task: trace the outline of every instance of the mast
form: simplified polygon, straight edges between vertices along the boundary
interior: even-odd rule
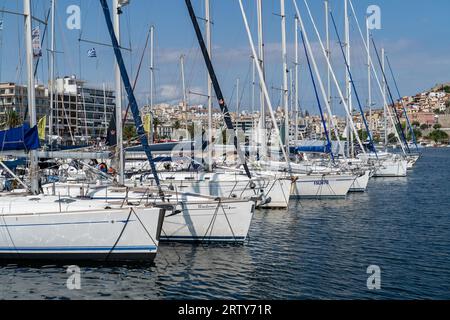
[[[28,111],[30,122],[30,127],[35,127],[37,123],[36,114],[35,88],[34,75],[34,61],[32,39],[32,23],[31,0],[24,0],[24,9],[26,38],[26,58],[27,62],[28,84]],[[37,151],[33,149],[30,153],[30,164],[29,168],[30,172],[31,188],[31,192],[36,195],[40,193],[39,187],[38,164]]]
[[[372,117],[372,99],[371,76],[372,76],[371,72],[371,68],[370,47],[370,31],[368,22],[368,18],[366,18],[366,40],[368,45],[367,56],[368,79],[368,102],[369,112],[370,126],[370,130],[373,130],[372,123],[373,122]]]
[[[295,115],[295,137],[294,141],[298,140],[298,136],[299,132],[298,133],[299,107],[299,53],[298,32],[299,27],[298,24],[298,18],[299,17],[295,16],[295,81],[295,99],[294,103]]]
[[[284,147],[282,143],[282,138],[278,127],[276,118],[274,114],[271,102],[270,97],[264,77],[263,69],[260,64],[256,64],[256,67],[259,79],[261,83],[261,87],[264,94],[264,99],[266,99],[268,105],[268,109],[274,128],[275,134],[279,140],[282,152],[287,164],[289,168],[289,172],[292,172],[291,168],[288,154]],[[239,0],[240,9],[247,34],[249,43],[252,50],[253,57],[257,55],[256,49],[254,44],[247,17],[242,1],[243,0]]]
[[[208,146],[207,151],[208,149],[208,156],[207,154],[208,159],[207,164],[208,171],[212,171],[213,153],[213,131],[212,108],[212,82],[208,72],[207,77],[207,84],[208,106]],[[210,0],[205,0],[205,20],[206,40],[206,44],[209,57],[212,59],[212,48],[211,25]]]
[[[108,134],[108,129],[107,112],[107,102],[106,91],[106,87],[105,83],[103,83],[103,87],[104,111],[104,115],[105,133],[105,138]]]
[[[387,148],[389,141],[388,142],[387,125],[387,102],[385,102],[384,107],[384,129],[385,143],[385,147]],[[382,71],[384,75],[385,69],[385,49],[383,48],[381,49],[382,59]],[[383,96],[386,97],[386,81],[384,76],[382,80],[383,92]]]
[[[153,118],[154,96],[154,70],[155,72],[154,63],[154,33],[155,27],[151,25],[150,30],[150,44],[151,42],[150,49],[150,113],[152,121],[150,122],[153,122]],[[154,142],[153,125],[151,125],[150,132],[150,140],[152,143]]]
[[[288,71],[289,73],[287,62],[286,36],[286,23],[285,4],[285,0],[280,0],[281,10],[281,22],[282,44],[282,50],[283,72],[283,103],[284,111],[285,133],[284,142],[289,153],[290,124],[289,119],[289,99],[288,76]]]
[[[214,88],[219,105],[224,116],[224,121],[226,125],[228,130],[233,134],[234,145],[237,152],[242,165],[243,165],[246,174],[249,179],[253,178],[252,177],[245,156],[240,147],[234,126],[232,121],[231,116],[218,80],[211,60],[209,56],[205,42],[199,25],[195,13],[191,0],[184,0],[189,13],[190,18],[194,28],[198,42],[202,52],[203,57],[211,79],[213,83]]]
[[[183,99],[182,103],[184,111],[186,115],[186,139],[189,139],[189,129],[187,115],[187,100],[186,87],[185,80],[184,61],[184,55],[181,55],[180,58],[180,69],[181,73],[182,89],[182,99]],[[195,137],[191,137],[192,139]]]
[[[241,79],[237,78],[236,83],[236,126],[235,124],[236,128],[237,134],[239,133],[239,114],[240,110],[239,92],[240,80]]]
[[[352,91],[350,83],[350,74],[349,70],[351,67],[351,57],[350,38],[350,34],[348,4],[348,0],[344,0],[344,20],[345,38],[346,56],[348,67],[345,72],[345,77],[346,99],[349,109],[351,118],[353,115],[352,94]],[[353,142],[354,140],[353,131],[348,128],[348,132],[347,137],[350,138],[350,143],[348,153],[349,158],[354,156],[354,146]]]
[[[52,145],[53,127],[53,121],[54,123],[53,115],[54,109],[53,111],[54,103],[54,87],[55,89],[54,83],[55,73],[54,69],[55,65],[55,18],[56,0],[52,0],[51,3],[51,45],[49,61],[50,67],[50,83],[49,87],[50,101],[49,129],[49,141]]]
[[[116,123],[117,145],[116,152],[118,156],[118,181],[117,181],[119,185],[124,185],[124,164],[123,135],[122,112],[122,88],[121,75],[118,63],[116,61],[115,66],[115,80],[116,102]],[[118,42],[120,48],[120,16],[121,12],[120,9],[119,0],[113,0],[113,10],[114,32]]]
[[[260,68],[261,68],[263,79],[264,81],[266,77],[265,72],[265,63],[264,48],[263,11],[262,0],[257,0],[256,5],[258,25],[258,55],[255,59],[255,63],[258,63]],[[258,140],[263,139],[260,141],[261,147],[261,153],[264,157],[268,154],[266,153],[267,143],[266,141],[267,137],[267,133],[265,129],[267,128],[266,119],[266,100],[262,86],[262,82],[260,79],[260,89],[261,87],[260,96],[260,121],[261,123],[259,127],[264,131],[258,135]]]
[[[331,49],[330,44],[329,23],[329,2],[330,1],[326,0],[324,1],[325,9],[325,18],[326,40],[326,53],[328,60],[331,60]],[[332,111],[332,107],[331,86],[331,77],[330,68],[327,68],[327,90],[328,102],[330,106],[331,111]],[[331,121],[333,121],[333,117],[330,117],[329,122],[329,126],[331,129]]]

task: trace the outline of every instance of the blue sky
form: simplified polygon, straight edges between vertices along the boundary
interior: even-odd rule
[[[353,0],[360,21],[364,21],[367,7],[374,4],[380,6],[382,11],[382,29],[373,32],[379,48],[384,47],[395,70],[401,93],[405,95],[413,94],[429,88],[438,83],[450,81],[450,20],[448,16],[450,5],[449,0]],[[134,78],[143,49],[148,30],[151,25],[156,26],[156,102],[175,102],[182,99],[179,60],[181,54],[186,56],[186,80],[189,91],[206,93],[206,71],[183,0],[132,0],[122,17],[122,35],[123,46],[133,48],[132,53],[124,52],[129,71]],[[79,42],[80,31],[65,28],[67,16],[66,9],[71,4],[79,5],[82,13],[81,38],[108,44],[109,40],[99,2],[94,0],[58,0],[57,25],[57,49],[63,53],[58,54],[56,74],[61,76],[77,74],[90,83],[101,87],[103,82],[112,87],[114,57],[111,48]],[[251,109],[251,73],[250,50],[237,0],[211,0],[213,21],[214,62],[218,76],[231,109],[236,105],[234,92],[236,79],[241,79],[241,109]],[[0,54],[0,81],[25,82],[26,68],[24,58],[23,17],[0,14],[4,24]],[[265,0],[264,4],[267,65],[267,80],[274,106],[279,104],[282,74],[280,34],[279,0]],[[367,96],[367,73],[365,63],[365,55],[355,22],[351,17],[352,62],[355,83],[364,104]],[[302,53],[300,72],[300,102],[302,107],[313,112],[317,109],[312,86]],[[294,9],[290,0],[286,0],[289,66],[293,67],[294,19]],[[149,61],[147,53],[136,92],[141,104],[145,103],[149,95]],[[341,82],[345,68],[333,30],[331,34],[334,48],[333,64]],[[309,0],[313,14],[323,36],[324,28],[323,0]],[[341,36],[343,31],[343,0],[330,0]],[[33,0],[34,15],[44,18],[49,7],[50,0]],[[256,1],[244,0],[247,13],[252,29],[256,31]],[[16,11],[22,11],[22,0],[1,0],[0,8]],[[303,0],[298,0],[310,39],[317,45],[317,41],[304,8]],[[47,82],[48,59],[45,55],[38,73],[40,82]],[[198,16],[203,16],[204,6],[202,0],[192,0]],[[206,98],[196,95],[188,95],[192,103],[204,103]],[[86,51],[92,47],[96,47],[98,58],[88,58]],[[375,84],[373,88],[375,100],[380,101],[380,95]],[[317,59],[320,65],[325,64],[321,55],[317,50]],[[335,104],[336,112],[341,113],[337,98]],[[50,43],[45,40],[44,51]],[[335,88],[332,95],[337,96]]]

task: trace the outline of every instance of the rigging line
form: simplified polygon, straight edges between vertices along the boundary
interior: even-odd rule
[[[251,179],[252,177],[246,160],[239,145],[237,135],[228,108],[227,104],[225,102],[224,97],[213,66],[199,25],[192,5],[191,0],[185,0],[185,1],[200,47],[214,88],[219,105],[224,115],[224,121],[227,125],[228,130],[233,131],[234,145],[235,147],[245,171],[248,178]]]
[[[419,151],[418,148],[416,136],[413,128],[408,115],[407,112],[404,102],[402,101],[402,97],[400,93],[398,85],[389,59],[386,55],[386,60],[396,89],[399,99],[399,100],[402,104],[403,109],[408,126],[410,130],[411,136],[415,145],[416,149],[416,151]]]
[[[396,123],[397,129],[396,127],[397,131],[400,131],[402,139],[409,154],[410,153],[411,153],[403,128],[402,128],[400,119],[397,108],[395,106],[395,102],[389,85],[387,79],[385,72],[381,67],[382,74],[384,78],[390,99],[392,104],[392,108],[396,116],[397,124]],[[380,67],[382,64],[381,59],[374,39],[372,36],[372,41]]]
[[[122,53],[119,47],[119,44],[114,29],[110,11],[107,0],[100,0],[108,30],[114,50],[116,61],[119,67],[122,80],[127,93],[128,99],[130,103],[136,129],[138,134],[141,138],[140,140],[150,165],[161,199],[165,201],[164,193],[161,186],[160,179],[157,172],[152,152],[150,148],[147,136],[145,132],[136,98],[130,80],[127,70],[125,66]]]
[[[148,46],[150,35],[148,32],[145,45],[143,51],[138,68],[134,81],[133,86],[133,90],[135,90],[139,77],[141,69],[145,56],[146,50]],[[128,116],[128,115],[131,105],[129,102],[128,104],[123,121],[123,126],[124,128],[126,124],[126,120]]]
[[[323,112],[315,80],[308,53],[304,36],[303,31],[304,30],[300,30],[301,37],[309,70],[314,89],[315,94],[321,116],[322,124],[324,128],[325,133],[328,145],[328,150],[326,151],[329,151],[333,162],[335,161],[335,158],[332,149],[332,145],[327,127],[326,121]]]
[[[370,139],[370,146],[372,150],[370,151],[374,151],[377,158],[378,160],[378,156],[377,152],[372,135],[367,122],[366,119],[359,96],[358,91],[355,85],[352,72],[349,65],[348,61],[343,48],[343,44],[340,37],[334,17],[332,12],[330,10],[330,14],[337,38],[343,56],[347,71],[349,75],[350,81],[353,88],[354,93],[357,100],[358,105],[367,133]]]

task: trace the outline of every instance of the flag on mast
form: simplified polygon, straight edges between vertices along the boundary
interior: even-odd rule
[[[38,135],[40,140],[45,140],[45,138],[47,118],[45,115],[44,117],[39,120],[38,125]]]

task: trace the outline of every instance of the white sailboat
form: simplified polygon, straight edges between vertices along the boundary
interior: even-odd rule
[[[159,244],[159,238],[165,210],[154,207],[148,207],[112,206],[101,201],[54,196],[25,196],[21,194],[0,197],[0,261],[75,261],[79,262],[88,261],[104,262],[131,261],[151,262],[155,258]]]
[[[0,195],[0,261],[80,261],[80,260],[101,262],[122,261],[152,261],[155,257],[158,248],[159,238],[165,210],[152,206],[143,207],[123,205],[118,206],[106,204],[102,201],[96,201],[89,198],[77,199],[72,197],[48,196],[40,194],[39,178],[39,171],[37,159],[37,150],[31,150],[30,155],[30,168],[31,196],[26,193],[13,192]],[[32,23],[31,0],[24,0],[24,15],[26,19],[26,37],[28,80],[28,103],[31,127],[36,125],[36,117],[33,67],[32,36]],[[27,187],[24,182],[19,181],[23,186]],[[54,0],[51,6],[56,6]]]

